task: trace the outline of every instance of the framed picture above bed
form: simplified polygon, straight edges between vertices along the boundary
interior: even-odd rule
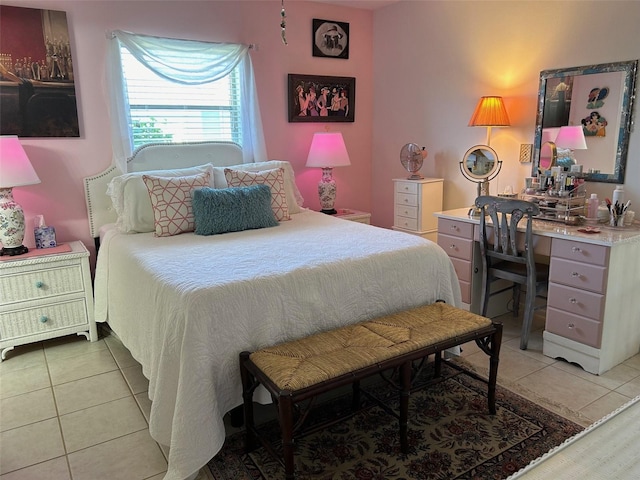
[[[355,77],[320,76],[316,75],[288,74],[288,122],[355,122]]]

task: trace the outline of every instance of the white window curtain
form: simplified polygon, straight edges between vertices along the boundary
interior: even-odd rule
[[[241,83],[243,144],[242,146],[244,163],[267,161],[266,150],[254,76],[248,46],[239,44],[215,43],[163,38],[136,34],[122,31],[114,31],[111,36],[108,55],[107,75],[110,98],[110,106],[114,163],[123,172],[127,171],[126,160],[133,152],[131,125],[128,100],[126,94],[120,51],[120,44],[124,45],[136,59],[158,75],[173,82],[192,85],[212,82],[225,76],[238,65],[241,75]],[[198,58],[198,62],[188,61],[194,56]],[[179,59],[187,59],[183,63]]]

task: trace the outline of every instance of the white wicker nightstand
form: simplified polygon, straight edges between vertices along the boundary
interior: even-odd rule
[[[75,333],[84,335],[91,341],[97,341],[97,332],[94,316],[94,307],[89,262],[89,253],[81,241],[69,242],[70,251],[58,253],[49,253],[44,249],[29,253],[35,256],[16,256],[0,260],[0,361],[4,360],[7,353],[16,346]]]

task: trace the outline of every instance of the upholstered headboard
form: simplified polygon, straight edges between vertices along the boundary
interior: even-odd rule
[[[127,172],[122,172],[114,165],[96,175],[84,178],[85,197],[89,221],[90,233],[93,238],[97,238],[101,226],[116,222],[117,218],[110,198],[107,194],[107,187],[110,181],[123,173],[183,168],[211,163],[215,166],[227,166],[238,165],[243,162],[243,154],[239,145],[232,142],[199,142],[189,143],[147,144],[137,149],[127,161]]]

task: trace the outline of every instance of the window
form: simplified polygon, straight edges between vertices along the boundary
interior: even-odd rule
[[[214,141],[229,141],[237,143],[242,149],[243,163],[266,161],[267,156],[249,44],[215,43],[148,36],[117,30],[111,33],[107,72],[113,155],[114,164],[123,172],[127,172],[127,160],[137,148],[148,143]]]
[[[175,82],[159,76],[137,60],[123,44],[120,48],[126,93],[129,102],[130,128],[134,149],[148,143],[176,142],[219,141],[230,141],[243,145],[242,137],[240,81],[239,66],[234,67],[229,74],[215,81],[197,85],[189,85]],[[197,56],[190,60],[183,56],[182,60],[197,61]]]

